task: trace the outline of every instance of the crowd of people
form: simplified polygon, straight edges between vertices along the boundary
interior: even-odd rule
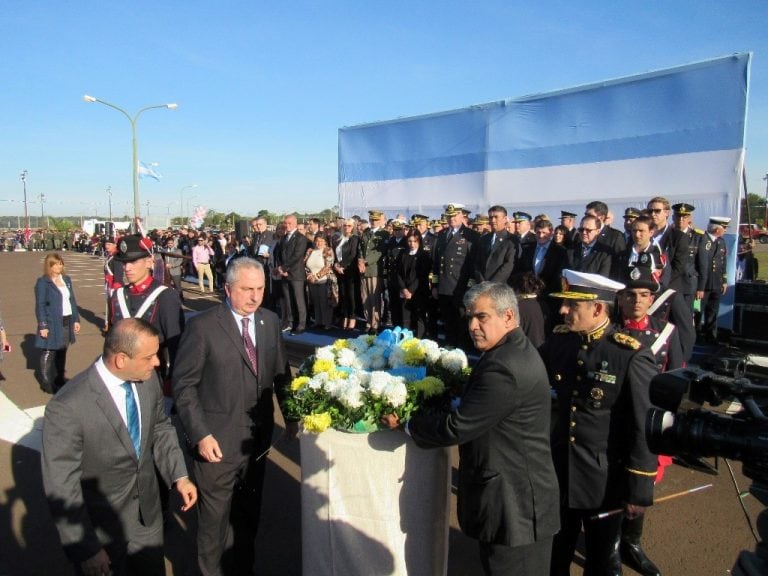
[[[650,379],[659,372],[686,365],[696,339],[715,341],[719,301],[727,286],[725,233],[729,218],[710,217],[705,232],[692,227],[694,206],[654,197],[642,208],[625,210],[623,231],[610,227],[610,211],[602,201],[588,204],[582,217],[563,211],[556,226],[549,217],[494,206],[473,220],[460,204],[448,204],[440,221],[419,214],[387,220],[381,210],[329,224],[288,215],[272,231],[263,218],[254,218],[248,235],[175,231],[103,240],[108,308],[104,353],[89,371],[67,383],[58,362],[77,331],[76,302],[60,257],[46,256],[45,273],[37,284],[38,338],[45,360],[45,383],[58,393],[46,413],[43,454],[46,489],[64,546],[77,532],[88,545],[65,548],[83,571],[119,561],[127,573],[163,573],[155,556],[140,553],[158,544],[156,506],[168,506],[168,485],[176,486],[186,509],[198,503],[198,564],[202,574],[251,574],[265,463],[274,425],[273,396],[282,403],[291,377],[281,333],[337,328],[353,335],[399,326],[481,355],[466,389],[451,414],[386,420],[391,427],[403,426],[421,447],[460,445],[459,518],[463,531],[478,540],[485,573],[568,574],[580,531],[586,535],[586,574],[620,574],[622,560],[644,575],[661,573],[641,548],[644,508],[651,505],[659,460],[649,452],[643,433]],[[200,294],[223,289],[225,301],[185,323],[180,277],[196,274]],[[131,531],[106,541],[93,523],[94,507],[109,504]],[[190,477],[178,460],[178,447],[166,434],[171,403],[194,454]],[[91,446],[118,417],[119,448]],[[119,496],[88,491],[105,475]],[[87,403],[101,407],[85,421],[74,410]],[[124,496],[143,491],[138,503],[130,504]],[[555,420],[550,429],[551,397],[556,397]],[[147,387],[163,390],[164,404]],[[76,440],[64,445],[59,436],[64,432]],[[146,476],[153,460],[160,475]],[[163,450],[150,450],[152,434]],[[294,435],[297,423],[287,422],[288,433]]]

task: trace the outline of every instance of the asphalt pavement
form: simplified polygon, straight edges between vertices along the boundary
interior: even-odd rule
[[[38,354],[34,346],[35,321],[33,288],[36,278],[41,275],[43,252],[0,252],[0,309],[13,350],[0,365],[4,379],[0,383],[0,576],[67,575],[72,573],[62,551],[45,503],[40,472],[39,449],[43,410],[49,396],[40,390],[34,372]],[[755,541],[739,504],[739,495],[732,483],[723,460],[719,461],[721,472],[717,477],[672,465],[657,490],[656,499],[712,483],[712,487],[690,495],[673,498],[648,510],[644,540],[645,550],[667,576],[727,575],[741,549],[754,549]],[[268,462],[261,526],[257,541],[257,574],[264,576],[297,576],[301,574],[301,544],[300,457],[298,443],[283,437],[281,419]],[[72,277],[82,320],[82,332],[68,354],[67,370],[70,376],[86,368],[101,352],[105,308],[101,259],[89,255],[63,252],[67,271]],[[176,508],[166,526],[166,556],[169,576],[195,575],[195,513],[182,513]],[[476,543],[461,534],[456,524],[454,487],[452,501],[448,576],[472,576],[482,574],[477,557]],[[216,304],[220,297],[199,294],[195,285],[187,284],[184,289],[186,308],[196,312]],[[753,522],[762,507],[751,495],[741,498]],[[735,476],[743,493],[750,482],[740,474],[741,465],[734,462]],[[581,574],[579,558],[571,573]],[[303,573],[312,576],[312,567],[307,567]],[[454,469],[458,453],[453,450]],[[626,567],[625,574],[635,574]]]

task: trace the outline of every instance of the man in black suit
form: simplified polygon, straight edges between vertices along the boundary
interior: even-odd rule
[[[252,257],[261,263],[264,268],[267,281],[265,288],[264,303],[269,303],[273,301],[271,286],[269,268],[270,253],[275,240],[274,232],[267,229],[267,222],[265,218],[260,216],[255,218],[251,221],[251,243],[248,256]]]
[[[473,273],[475,261],[475,253],[480,238],[478,234],[463,224],[464,218],[461,204],[449,204],[446,208],[445,214],[448,219],[448,227],[439,234],[433,252],[433,298],[438,300],[439,309],[446,335],[446,340],[449,345],[469,348],[470,343],[466,328],[461,318],[463,297]]]
[[[598,237],[598,242],[608,247],[610,253],[614,256],[622,253],[626,248],[626,241],[623,232],[615,229],[606,224],[606,219],[609,213],[608,207],[604,202],[598,201],[593,201],[586,205],[585,211],[585,215],[595,216],[599,224],[600,230]]]
[[[504,575],[513,574],[539,576],[548,572],[553,534],[558,530],[558,491],[549,446],[550,397],[546,369],[536,351],[519,326],[518,306],[514,292],[508,285],[485,282],[471,288],[463,298],[474,346],[482,353],[458,406],[448,414],[417,414],[405,424],[406,432],[423,448],[459,445],[458,519],[463,532],[478,541],[483,568],[486,575]],[[397,416],[384,417],[388,425],[393,428],[399,424]]]
[[[192,318],[182,338],[173,384],[176,407],[188,440],[194,449],[193,473],[200,490],[198,533],[198,563],[203,576],[229,574],[239,576],[253,574],[254,543],[259,516],[266,455],[270,447],[274,423],[273,394],[281,401],[292,377],[280,332],[280,321],[275,314],[260,307],[264,290],[264,273],[261,264],[251,258],[243,257],[233,261],[228,269],[225,288],[227,301]],[[288,424],[290,434],[294,434],[295,424]]]
[[[480,238],[475,265],[474,278],[477,283],[485,281],[507,283],[514,269],[517,258],[518,246],[516,239],[507,230],[508,219],[506,208],[497,205],[490,208],[488,214],[491,232]]]
[[[579,227],[580,241],[573,249],[571,257],[570,268],[580,272],[599,274],[603,276],[609,277],[614,263],[615,256],[607,245],[599,242],[600,223],[596,216],[584,216]]]
[[[304,264],[304,259],[308,245],[306,237],[298,231],[298,223],[295,215],[289,214],[284,218],[285,234],[279,243],[279,250],[277,256],[278,271],[281,277],[282,291],[283,295],[282,304],[285,308],[283,319],[282,331],[294,334],[302,334],[306,329],[307,310],[305,293],[306,275]]]
[[[656,226],[653,242],[659,247],[667,259],[667,265],[670,270],[668,286],[684,294],[689,284],[687,277],[688,261],[689,257],[688,236],[681,231],[669,225],[668,221],[670,214],[670,202],[664,197],[654,197],[648,202],[647,209]]]

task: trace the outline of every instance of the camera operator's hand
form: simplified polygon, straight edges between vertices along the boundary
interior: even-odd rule
[[[626,518],[630,519],[634,519],[640,516],[644,513],[645,507],[637,505],[626,503],[624,505],[624,514]]]

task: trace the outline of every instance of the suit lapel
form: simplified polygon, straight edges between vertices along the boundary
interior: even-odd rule
[[[97,407],[102,411],[105,417],[113,429],[124,449],[136,459],[137,458],[134,447],[127,429],[111,395],[108,391],[104,383],[95,368],[92,366],[89,381],[91,388],[95,394]]]
[[[151,402],[151,395],[145,386],[160,386],[154,375],[147,381],[136,384],[136,389],[140,407],[141,429],[141,439],[140,443],[142,455],[146,454],[150,444],[148,434],[152,413],[154,408]]]

